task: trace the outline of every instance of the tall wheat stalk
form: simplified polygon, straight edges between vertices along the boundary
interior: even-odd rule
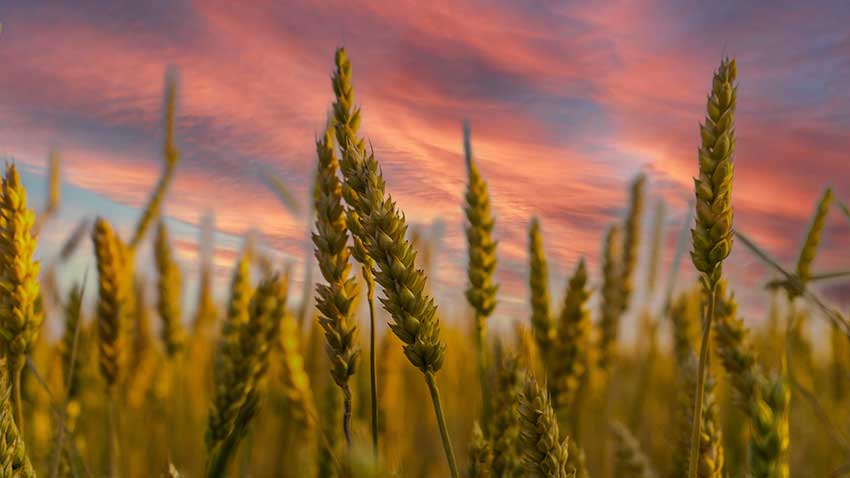
[[[450,439],[435,375],[442,365],[445,357],[445,345],[439,337],[439,320],[433,298],[425,292],[427,279],[423,271],[415,267],[416,252],[406,238],[407,227],[404,216],[384,190],[384,182],[374,155],[366,153],[363,140],[353,141],[352,125],[359,125],[359,110],[355,110],[355,114],[336,122],[337,135],[343,149],[341,168],[345,180],[343,194],[353,214],[349,215],[348,226],[355,238],[354,256],[364,254],[372,260],[362,262],[372,267],[375,281],[383,287],[384,295],[381,301],[393,320],[388,326],[404,344],[403,349],[408,360],[422,372],[430,393],[451,475],[456,478],[460,475]],[[334,87],[338,100],[334,107],[335,111],[351,109],[352,90],[350,84],[351,67],[344,50],[338,49],[336,55],[337,69],[334,76]]]
[[[319,322],[325,333],[327,354],[330,362],[331,377],[343,393],[344,411],[342,424],[347,446],[351,446],[350,424],[352,408],[352,396],[349,379],[355,373],[360,353],[357,322],[353,316],[358,293],[357,282],[351,275],[351,267],[349,262],[348,233],[345,221],[345,212],[341,201],[342,188],[337,175],[338,163],[333,147],[333,126],[329,125],[321,139],[317,142],[318,164],[318,181],[315,198],[316,230],[312,237],[315,247],[315,254],[322,275],[327,283],[317,286],[317,307],[321,314]]]
[[[361,220],[369,211],[370,206],[365,197],[365,184],[358,182],[353,183],[349,181],[350,174],[346,174],[346,164],[353,164],[357,161],[352,159],[350,151],[356,151],[365,156],[365,141],[357,136],[361,120],[361,111],[354,103],[354,91],[351,81],[351,64],[344,49],[340,47],[335,54],[335,64],[336,68],[332,77],[332,85],[336,99],[333,105],[334,124],[337,142],[341,151],[341,169],[345,178],[343,186],[343,196],[348,207],[346,211],[347,225],[352,235],[353,245],[350,251],[361,266],[362,275],[366,284],[366,293],[370,317],[370,383],[371,405],[371,429],[374,460],[378,461],[378,418],[377,369],[374,296],[375,289],[374,260],[368,253],[364,244],[366,237]]]
[[[465,295],[475,314],[475,333],[483,407],[482,420],[485,431],[491,415],[491,396],[488,376],[487,319],[495,308],[498,285],[493,283],[493,276],[497,261],[496,252],[496,243],[492,238],[494,223],[490,210],[490,200],[487,186],[472,158],[469,124],[464,123],[464,148],[468,179],[465,197],[464,211],[467,219],[466,234],[468,249],[468,277],[469,283]]]
[[[702,143],[699,149],[699,178],[695,180],[696,204],[696,224],[692,231],[693,247],[691,254],[694,265],[699,272],[708,298],[708,302],[701,341],[690,448],[689,477],[696,478],[703,408],[706,368],[708,360],[710,332],[715,313],[716,287],[722,276],[722,262],[728,256],[732,246],[732,210],[731,199],[733,172],[733,159],[735,148],[735,130],[734,121],[737,89],[735,82],[737,73],[735,60],[724,59],[714,75],[711,92],[708,99],[705,123],[700,127]]]

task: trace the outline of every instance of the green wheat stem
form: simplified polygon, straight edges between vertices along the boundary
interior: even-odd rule
[[[371,429],[373,452],[373,459],[377,467],[379,456],[379,451],[378,442],[379,438],[378,415],[377,372],[376,343],[376,324],[374,304],[374,279],[369,268],[363,268],[362,272],[367,285],[367,300],[369,309],[370,323],[370,384],[371,406]]]
[[[701,341],[694,409],[693,422],[690,445],[689,460],[689,471],[688,476],[691,478],[696,478],[698,471],[699,449],[705,385],[706,371],[708,360],[709,344],[711,325],[715,314],[716,302],[716,295],[717,285],[712,285],[709,290],[709,296]]]
[[[429,389],[445,452],[452,478],[459,478],[459,473],[446,422],[444,415],[438,387],[437,386],[434,374],[427,371],[424,375],[426,383]]]

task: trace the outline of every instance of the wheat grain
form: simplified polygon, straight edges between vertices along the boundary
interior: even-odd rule
[[[11,478],[35,478],[36,474],[29,459],[22,435],[15,423],[10,395],[10,385],[6,371],[8,366],[5,357],[0,360],[0,476]]]

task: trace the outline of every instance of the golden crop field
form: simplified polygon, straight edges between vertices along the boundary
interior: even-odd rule
[[[528,311],[510,331],[494,331],[487,324],[501,295],[494,273],[501,259],[488,182],[472,154],[470,129],[464,129],[467,180],[463,204],[467,245],[466,312],[447,317],[436,305],[429,279],[434,243],[410,233],[407,215],[392,198],[394,184],[383,179],[380,157],[370,147],[355,93],[356,74],[344,48],[333,56],[332,103],[326,130],[316,138],[311,231],[316,278],[306,277],[313,299],[293,300],[289,288],[293,270],[274,261],[248,237],[233,266],[227,302],[217,303],[212,292],[212,266],[201,257],[199,293],[194,304],[181,303],[185,278],[162,212],[180,160],[175,79],[166,76],[162,173],[132,230],[123,230],[102,217],[71,229],[57,259],[44,263],[34,259],[42,227],[61,216],[60,156],[51,156],[46,208],[34,211],[14,161],[6,166],[0,196],[0,351],[0,477],[318,477],[615,478],[828,477],[850,476],[850,321],[811,285],[846,278],[848,273],[812,269],[826,221],[850,219],[847,207],[827,188],[817,205],[796,264],[785,269],[737,229],[733,212],[738,70],[734,59],[723,59],[705,82],[708,95],[702,123],[693,125],[694,204],[677,251],[663,251],[664,208],[646,206],[646,175],[632,180],[625,216],[605,231],[600,271],[591,271],[583,258],[572,265],[562,293],[551,290],[545,246],[546,224],[534,218],[527,233]],[[762,293],[774,297],[769,317],[758,326],[738,314],[734,289],[727,284],[723,266],[733,246],[768,264],[773,280]],[[91,271],[64,287],[56,278],[74,254],[85,247],[95,251]],[[634,344],[622,341],[621,324],[628,310],[640,318]],[[156,280],[137,274],[145,244],[152,248]],[[700,281],[683,285],[676,275],[680,262],[693,267]],[[290,194],[283,182],[270,181],[285,204]],[[671,271],[660,270],[661,255],[675,256]],[[648,274],[638,274],[637,261],[645,249]],[[824,323],[824,336],[813,336],[806,324]],[[652,234],[641,234],[644,218],[651,218]],[[389,323],[388,333],[375,333],[378,320]],[[661,297],[659,308],[645,297]]]

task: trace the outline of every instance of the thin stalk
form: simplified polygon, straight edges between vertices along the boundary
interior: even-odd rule
[[[347,448],[350,453],[351,445],[351,431],[350,426],[352,410],[352,394],[350,388],[346,382],[346,386],[342,388],[344,396],[344,404],[343,429]]]
[[[370,322],[370,383],[371,405],[371,428],[373,452],[374,463],[377,467],[379,457],[378,438],[379,433],[378,424],[378,407],[377,384],[376,343],[376,325],[374,305],[374,281],[371,272],[368,268],[364,268],[363,273],[367,286],[367,300],[369,308]]]
[[[108,448],[107,462],[108,468],[108,478],[117,478],[119,475],[117,470],[118,458],[118,442],[114,391],[110,390],[108,398],[107,411],[108,440],[109,443]]]
[[[13,409],[17,427],[21,434],[23,434],[25,429],[24,426],[21,392],[21,386],[22,382],[21,378],[23,370],[24,362],[20,362],[19,360],[14,360],[11,372],[13,378],[12,389]]]
[[[488,359],[486,343],[486,318],[477,313],[475,317],[476,331],[476,343],[479,355],[479,376],[481,385],[482,399],[482,428],[489,431],[489,420],[491,416],[490,396],[489,383],[487,375],[488,365]]]
[[[701,430],[704,392],[706,371],[708,360],[709,343],[711,327],[715,313],[716,297],[716,285],[712,284],[709,288],[709,295],[708,306],[704,323],[701,342],[694,410],[692,431],[690,443],[689,466],[688,478],[697,478],[697,467],[699,455],[700,436]]]
[[[424,375],[426,383],[430,392],[435,413],[439,428],[444,449],[452,478],[459,478],[459,474],[457,465],[443,412],[439,391],[436,383],[434,374],[427,371]]]

